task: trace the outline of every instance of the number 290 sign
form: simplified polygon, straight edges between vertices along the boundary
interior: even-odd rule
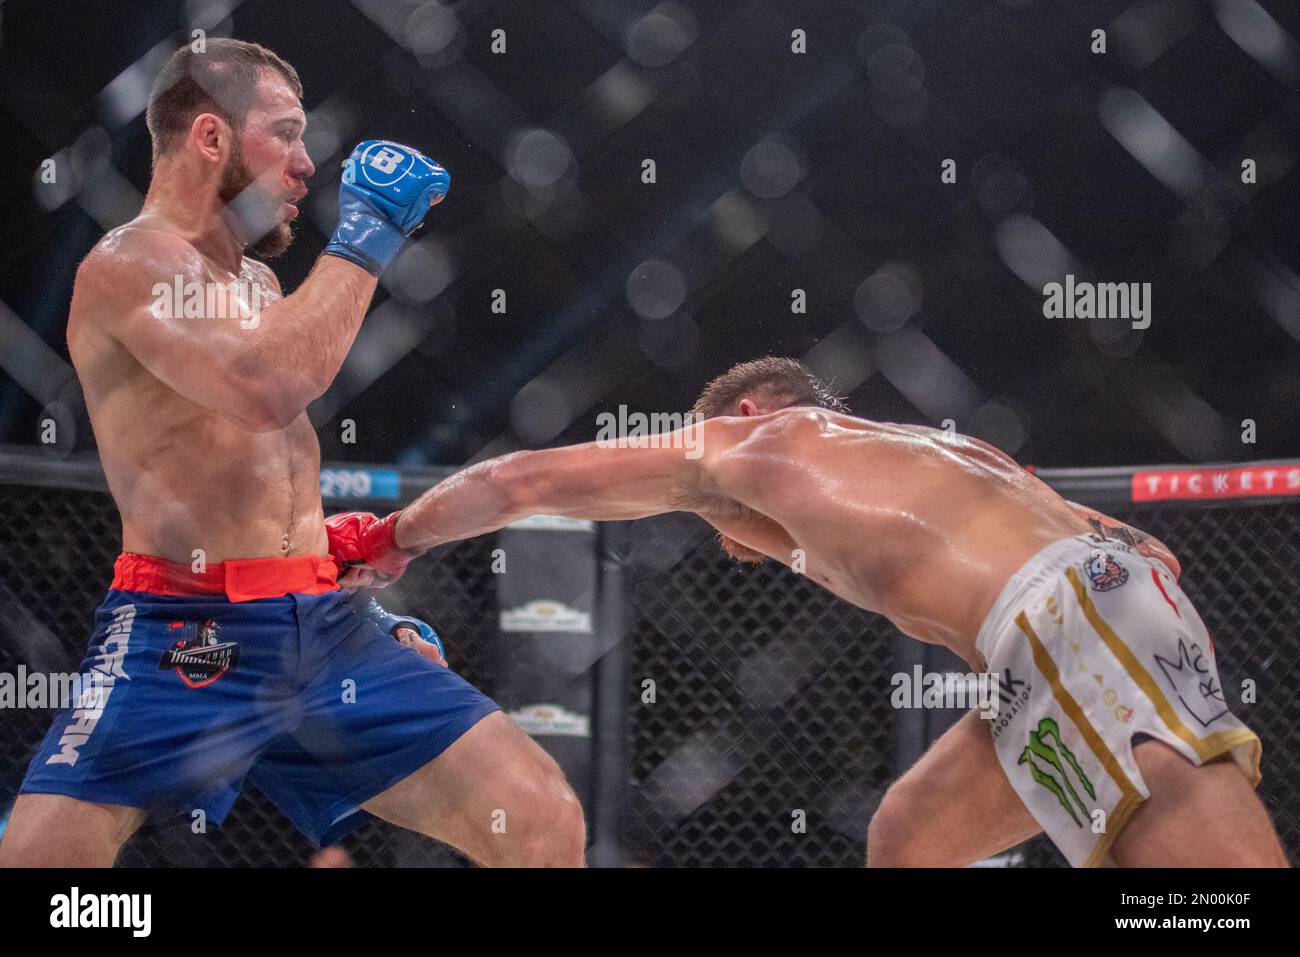
[[[391,470],[351,469],[326,468],[321,470],[320,487],[322,499],[345,499],[368,498],[396,499],[400,497],[399,472]]]

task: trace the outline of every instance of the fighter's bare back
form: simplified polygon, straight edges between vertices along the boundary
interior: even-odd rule
[[[979,627],[1009,577],[1040,549],[1054,541],[1094,529],[1076,509],[1007,456],[978,440],[932,428],[869,421],[820,409],[793,409],[749,420],[734,420],[745,433],[710,471],[719,493],[758,513],[757,517],[702,513],[725,534],[790,566],[797,559],[785,545],[791,542],[803,552],[801,566],[810,577],[844,599],[886,616],[906,633],[921,640],[945,645],[969,661],[976,661],[975,640]]]
[[[123,518],[123,550],[191,564],[200,548],[205,562],[326,552],[326,541],[319,491],[319,446],[314,429],[303,411],[287,423],[249,423],[185,397],[154,374],[125,345],[119,333],[132,314],[149,305],[154,283],[178,276],[204,284],[239,281],[256,287],[264,305],[281,299],[278,282],[267,266],[245,257],[238,277],[200,254],[163,220],[146,215],[107,234],[82,264],[74,288],[68,330],[70,352],[83,388],[107,481]],[[184,319],[196,335],[214,333],[199,324],[222,324],[227,335],[256,336],[259,330],[240,328],[240,317]],[[195,352],[183,375],[216,379],[224,374],[208,354]]]

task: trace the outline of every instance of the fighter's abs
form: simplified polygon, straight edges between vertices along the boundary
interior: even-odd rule
[[[165,444],[151,457],[146,449],[144,468],[115,480],[112,456],[105,456],[105,467],[123,517],[125,550],[181,561],[219,561],[230,558],[269,557],[321,552],[324,548],[318,486],[319,451],[315,433],[305,415],[281,430],[251,434],[224,423],[208,421],[193,430],[172,430]]]

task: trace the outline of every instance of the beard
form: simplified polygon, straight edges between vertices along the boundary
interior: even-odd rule
[[[718,532],[717,537],[719,547],[730,557],[738,562],[749,564],[759,564],[766,560],[769,556],[749,548]]]
[[[242,145],[236,137],[231,156],[222,172],[217,195],[236,222],[242,235],[258,237],[245,247],[255,255],[264,258],[273,258],[285,252],[293,240],[291,223],[278,219],[279,203],[270,200],[254,178],[242,159]]]

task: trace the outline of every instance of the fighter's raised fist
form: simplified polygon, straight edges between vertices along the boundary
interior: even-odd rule
[[[377,275],[395,256],[403,241],[419,224],[430,207],[444,199],[451,181],[446,170],[414,149],[390,141],[368,140],[358,145],[345,163],[339,195],[340,216],[338,225],[325,252],[348,259]]]

